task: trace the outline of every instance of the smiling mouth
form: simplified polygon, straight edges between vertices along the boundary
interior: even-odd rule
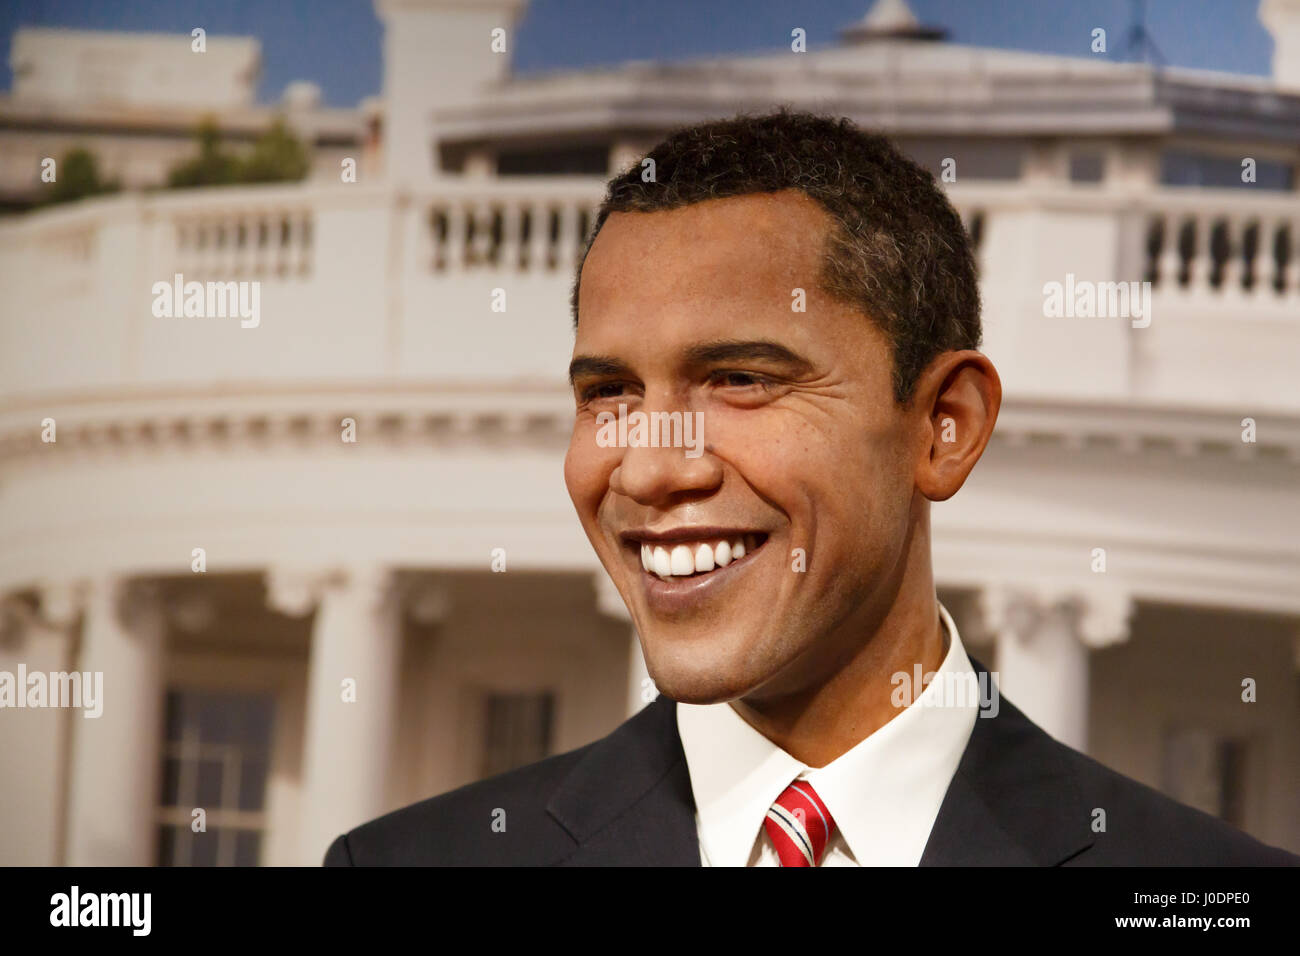
[[[652,542],[642,541],[639,546],[642,569],[657,580],[670,581],[691,578],[702,578],[756,553],[768,539],[767,533],[740,533],[691,541]]]

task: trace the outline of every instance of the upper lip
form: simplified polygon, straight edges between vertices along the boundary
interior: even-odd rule
[[[719,539],[729,540],[748,534],[765,534],[757,529],[729,528],[717,526],[693,526],[659,530],[643,529],[634,529],[622,532],[619,537],[626,543],[662,543]]]

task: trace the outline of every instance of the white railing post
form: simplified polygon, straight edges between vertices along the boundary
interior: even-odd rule
[[[528,269],[530,273],[539,274],[545,272],[547,265],[547,256],[551,207],[545,200],[536,199],[529,201],[530,219],[530,228],[528,258]]]
[[[1156,287],[1169,294],[1177,294],[1183,287],[1181,282],[1182,260],[1180,245],[1182,222],[1176,215],[1168,211],[1156,212],[1155,218],[1162,224],[1161,247],[1157,255],[1157,267],[1158,271]]]
[[[1278,230],[1285,229],[1288,240],[1288,255],[1286,261],[1275,265],[1275,269],[1280,268],[1282,277],[1280,297],[1300,298],[1300,216],[1294,216],[1278,221]],[[1270,248],[1270,258],[1274,254]]]
[[[524,205],[522,200],[514,196],[505,201],[502,210],[502,238],[499,253],[499,265],[501,269],[512,272],[520,271],[522,254],[521,225]]]

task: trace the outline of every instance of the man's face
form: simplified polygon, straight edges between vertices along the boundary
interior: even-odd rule
[[[611,214],[583,266],[574,357],[577,414],[565,466],[566,484],[589,539],[632,613],[658,691],[681,702],[712,703],[743,697],[756,701],[818,686],[856,650],[897,589],[914,509],[913,462],[926,446],[925,431],[893,400],[889,342],[866,316],[822,292],[819,281],[830,218],[818,204],[795,190],[714,200],[669,211]],[[618,415],[621,403],[628,411],[702,413],[704,454],[690,458],[683,447],[603,447],[597,439],[599,413]],[[690,573],[662,575],[653,570],[658,547],[660,570],[685,570],[684,555],[691,556]],[[720,566],[727,553],[740,540],[745,556]],[[806,311],[795,311],[797,289],[806,293]]]

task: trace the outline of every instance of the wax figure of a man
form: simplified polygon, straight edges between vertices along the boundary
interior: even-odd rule
[[[577,413],[564,471],[567,487],[589,540],[630,611],[659,697],[603,740],[397,811],[337,838],[326,864],[610,865],[1275,864],[1298,861],[1203,813],[1184,807],[1053,740],[995,691],[937,599],[931,564],[930,504],[956,494],[985,449],[997,417],[1002,391],[995,368],[980,351],[980,306],[971,251],[961,222],[931,177],[883,139],[840,120],[782,111],[693,126],[671,136],[611,183],[574,288],[575,345],[570,371]],[[669,441],[606,441],[610,419],[627,413],[700,415],[703,452],[692,455]],[[898,678],[918,668],[937,677],[900,700]],[[984,687],[984,701],[953,688]]]

